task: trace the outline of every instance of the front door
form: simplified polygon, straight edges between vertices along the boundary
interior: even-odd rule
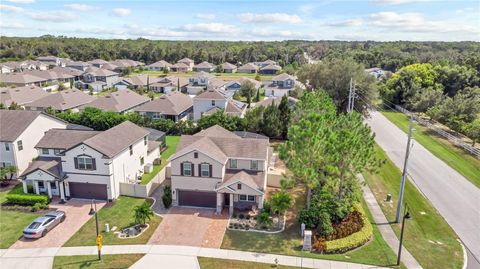
[[[229,207],[230,203],[230,194],[228,193],[224,193],[224,207]]]
[[[58,187],[57,182],[49,182],[49,183],[51,187],[51,191],[52,195],[57,196],[61,195],[60,194],[60,192]]]

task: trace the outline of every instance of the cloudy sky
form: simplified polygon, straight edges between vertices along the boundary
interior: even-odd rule
[[[369,40],[458,41],[469,40],[480,41],[480,0],[462,1],[406,0],[328,1],[253,1],[249,0],[237,1],[225,0],[201,1],[197,0],[185,1],[78,1],[0,0],[0,34],[8,36],[38,36],[46,34],[82,37],[111,38],[139,38],[178,40],[284,40],[295,39],[318,40]]]

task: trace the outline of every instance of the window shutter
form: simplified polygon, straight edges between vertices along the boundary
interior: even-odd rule
[[[190,163],[191,167],[191,175],[192,177],[195,176],[194,169],[194,164],[192,163]]]
[[[212,166],[210,163],[209,168],[209,176],[212,177]]]
[[[92,158],[92,169],[95,170],[96,170],[96,159],[94,158]]]
[[[202,172],[201,168],[201,164],[198,164],[198,176],[201,177],[202,176],[201,172],[202,174],[201,170]]]
[[[180,173],[183,177],[184,174],[183,163],[180,164],[180,169],[181,169]]]
[[[74,165],[75,169],[78,169],[78,161],[77,157],[74,157]]]

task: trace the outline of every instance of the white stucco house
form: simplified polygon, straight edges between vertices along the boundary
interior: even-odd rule
[[[198,121],[201,117],[206,115],[210,115],[218,111],[224,111],[226,114],[234,116],[243,117],[245,113],[247,108],[247,104],[233,99],[233,92],[228,92],[220,90],[208,89],[210,90],[205,91],[198,95],[193,98],[193,120]]]
[[[36,193],[46,193],[49,197],[58,196],[63,200],[70,198],[84,198],[89,199],[112,200],[121,195],[120,188],[120,183],[135,183],[143,173],[146,165],[151,164],[160,157],[160,142],[148,140],[149,131],[128,121],[105,131],[50,129],[35,146],[39,157],[30,163],[21,176],[25,193],[28,185],[32,185]]]
[[[12,166],[16,166],[19,174],[23,173],[31,161],[39,155],[35,147],[45,132],[53,128],[65,129],[68,125],[68,123],[44,113],[37,111],[1,110],[0,111],[0,167]]]
[[[275,76],[272,78],[272,82],[265,87],[265,96],[268,97],[280,97],[286,95],[288,96],[290,91],[294,91],[295,87],[299,87],[304,88],[304,85],[296,80],[295,77],[292,76],[286,73],[282,73],[282,74]]]
[[[182,135],[176,149],[176,153],[171,158],[171,177],[173,204],[179,206],[207,207],[214,208],[218,214],[225,206],[232,215],[234,208],[245,209],[255,207],[259,209],[263,208],[267,182],[267,172],[269,156],[271,151],[268,139],[243,138],[217,125],[193,135]]]

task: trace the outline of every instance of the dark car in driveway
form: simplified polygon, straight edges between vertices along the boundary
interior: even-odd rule
[[[51,230],[59,224],[65,220],[66,216],[64,211],[52,211],[36,219],[29,225],[23,231],[23,236],[26,238],[40,238],[46,235],[47,232]]]

